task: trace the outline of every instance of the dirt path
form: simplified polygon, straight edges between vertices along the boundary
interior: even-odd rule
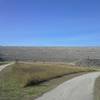
[[[0,65],[0,71],[1,71],[6,67],[10,65],[14,64],[14,62],[11,62],[11,63],[3,65]]]
[[[34,100],[93,100],[93,91],[95,80],[99,75],[100,77],[100,72],[93,72],[88,74],[87,74],[77,77],[65,82],[64,83],[60,85],[56,88],[53,90],[49,92],[48,92],[42,96]]]

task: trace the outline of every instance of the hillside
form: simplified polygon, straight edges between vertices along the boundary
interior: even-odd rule
[[[11,46],[13,47],[7,46],[0,46],[0,59],[3,60],[16,60],[14,59],[23,60],[39,61],[55,62],[74,62],[81,61],[81,63],[83,59],[87,59],[89,57],[91,59],[100,59],[100,48],[94,47],[81,47],[83,48],[79,47],[15,47]],[[85,60],[84,62],[86,62]]]
[[[100,59],[83,59],[81,60],[76,62],[76,65],[83,66],[89,66],[87,67],[94,66],[95,67],[96,66],[100,67]]]

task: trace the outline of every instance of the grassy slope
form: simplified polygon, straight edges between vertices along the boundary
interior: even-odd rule
[[[94,93],[94,100],[100,100],[100,77],[98,77],[95,84]]]
[[[0,65],[6,64],[10,62],[7,61],[1,62],[0,60]]]
[[[61,76],[65,74],[69,74],[73,73],[84,72],[91,71],[91,69],[86,68],[72,67],[64,65],[50,64],[16,64],[5,68],[1,73],[0,71],[0,100],[33,100],[33,97],[35,97],[42,94],[43,93],[47,91],[51,88],[52,88],[51,85],[57,84],[57,79],[55,83],[46,82],[45,84],[42,84],[34,86],[24,88],[25,85],[32,80],[34,83],[34,81],[43,80],[45,79],[46,80],[50,78],[56,77],[57,76]],[[66,80],[68,79],[65,79],[62,81]]]

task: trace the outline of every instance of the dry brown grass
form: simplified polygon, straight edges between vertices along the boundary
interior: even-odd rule
[[[60,77],[68,74],[81,72],[90,71],[90,70],[86,68],[74,67],[66,65],[49,64],[37,64],[39,63],[29,64],[19,63],[12,66],[12,72],[14,72],[15,78],[18,79],[18,82],[19,80],[22,86],[29,85],[37,85],[39,83],[50,80],[54,78]]]
[[[5,68],[0,74],[0,100],[33,100],[33,97],[36,97],[47,91],[51,88],[51,82],[48,87],[48,85],[36,85],[37,84],[41,81],[44,80],[49,80],[54,79],[58,77],[74,73],[78,73],[83,72],[93,71],[92,69],[88,68],[77,67],[73,66],[72,68],[72,66],[56,64],[43,64],[38,63],[30,64],[19,63],[15,64],[11,66]],[[32,84],[33,86],[35,82],[35,86],[24,88],[23,87],[30,83],[32,82],[31,86]],[[52,83],[52,87],[54,84],[58,84],[56,83]],[[66,77],[63,81],[66,79],[67,81]]]

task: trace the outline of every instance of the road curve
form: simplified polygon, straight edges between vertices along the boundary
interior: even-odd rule
[[[10,62],[12,63],[1,65],[0,66],[0,71],[1,71],[6,67],[10,65],[14,64],[14,62]]]
[[[93,72],[88,74],[87,74],[77,77],[65,82],[64,83],[60,85],[56,88],[54,90],[50,90],[52,91],[46,93],[40,97],[34,100],[93,100],[93,90],[95,81],[98,76],[100,76],[100,72]]]

